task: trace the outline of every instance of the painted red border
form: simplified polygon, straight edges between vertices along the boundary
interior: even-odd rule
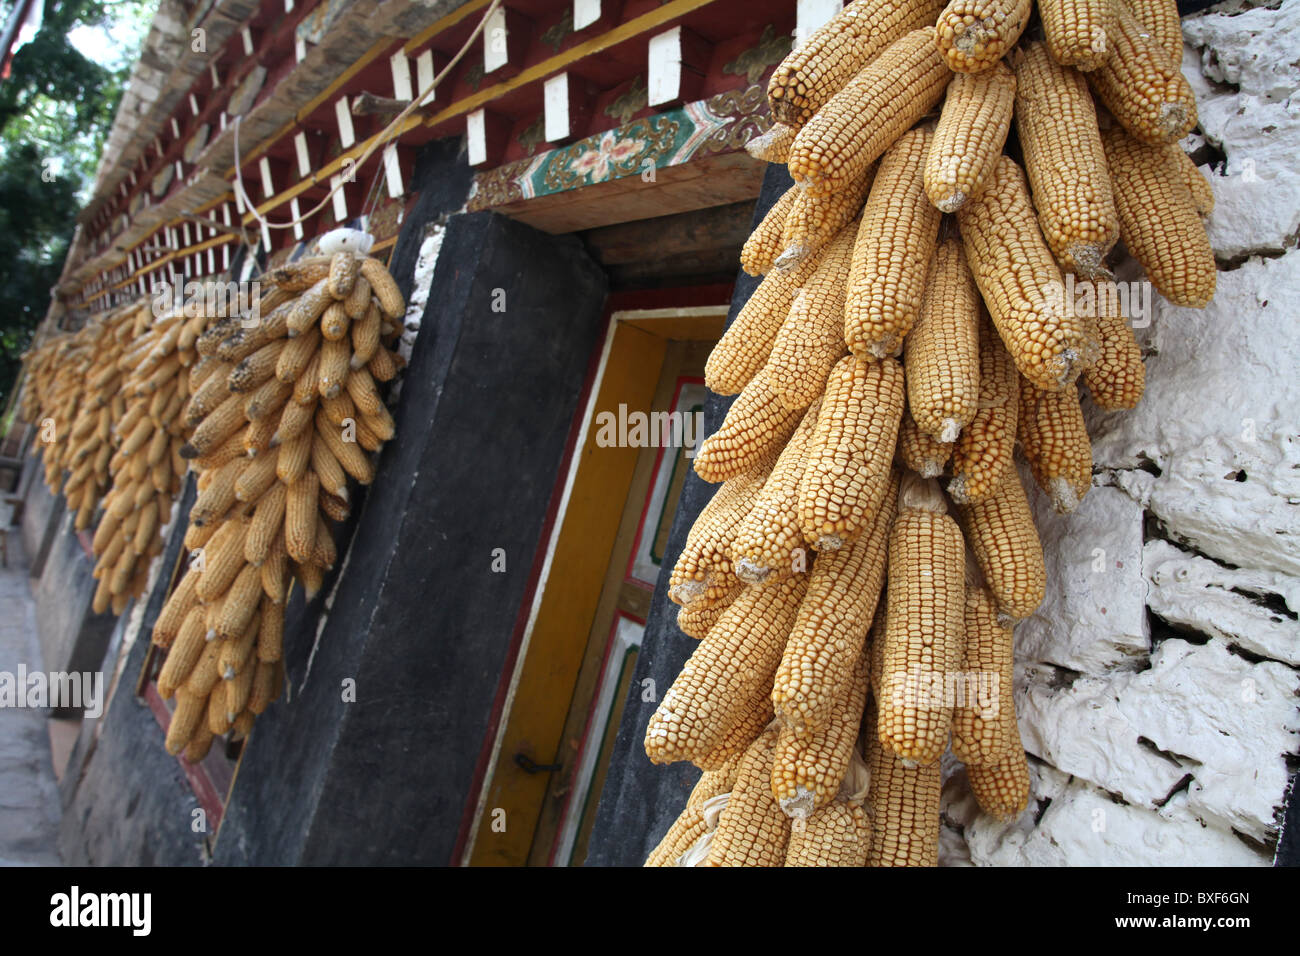
[[[200,764],[192,764],[181,755],[177,755],[177,760],[201,807],[207,816],[211,833],[215,835],[220,825],[224,810],[223,800],[214,783],[204,767]],[[151,679],[147,684],[143,695],[151,711],[165,735],[172,719],[172,714],[158,692],[155,682]]]

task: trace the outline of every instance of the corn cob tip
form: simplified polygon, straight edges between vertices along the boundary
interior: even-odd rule
[[[899,494],[899,508],[904,509],[926,511],[936,514],[947,514],[947,508],[942,491],[934,478],[927,478],[911,473],[905,473],[902,479]]]
[[[364,366],[366,362],[361,360],[361,356],[358,354],[353,354],[349,361],[349,366],[353,371],[358,370]]]
[[[200,453],[198,449],[188,442],[180,448],[179,453],[182,458],[187,459],[193,459],[199,457]]]
[[[222,679],[226,681],[234,680],[236,673],[234,667],[228,665],[224,672],[222,674]]]
[[[778,271],[787,272],[799,265],[807,256],[809,252],[807,245],[802,243],[797,243],[789,246],[775,259],[773,265]]]
[[[961,431],[961,426],[960,422],[953,418],[945,418],[942,422],[942,428],[939,438],[940,442],[947,444],[955,442],[960,435]],[[940,472],[935,472],[935,474],[927,475],[923,475],[923,477],[934,477]]]
[[[1002,610],[998,610],[995,615],[998,625],[1005,628],[1012,628],[1019,621],[1014,616]]]
[[[205,642],[211,642],[217,638],[217,631],[213,628],[209,628],[205,635]]]
[[[780,809],[790,818],[796,820],[805,820],[810,817],[816,808],[815,803],[816,794],[802,785],[796,785],[796,796],[783,798],[779,800]]]
[[[1075,243],[1067,247],[1067,255],[1075,267],[1075,271],[1091,277],[1101,276],[1107,272],[1103,264],[1103,259],[1108,247],[1099,243]]]
[[[707,590],[707,585],[705,581],[690,579],[669,589],[670,600],[679,605],[686,606],[693,602]]]
[[[955,212],[964,205],[968,197],[965,192],[959,190],[954,192],[945,198],[933,203],[940,212],[951,214]]]
[[[762,585],[772,574],[772,569],[758,564],[747,558],[741,558],[735,565],[735,573],[743,582],[753,585]]]
[[[289,338],[294,338],[298,337],[301,333],[299,329],[292,327],[286,328],[286,336]]]
[[[819,552],[837,551],[844,546],[844,540],[842,536],[834,534],[826,534],[818,537],[814,545],[815,550]]]
[[[1049,492],[1054,508],[1058,513],[1065,514],[1071,513],[1079,507],[1080,498],[1073,485],[1066,477],[1054,477],[1049,483]]]

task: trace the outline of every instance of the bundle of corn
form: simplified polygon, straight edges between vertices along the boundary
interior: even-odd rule
[[[170,311],[151,323],[119,360],[125,411],[112,428],[119,445],[109,464],[113,484],[104,498],[104,510],[91,545],[97,561],[93,574],[99,581],[92,605],[98,614],[111,607],[114,614],[121,614],[128,600],[144,592],[150,561],[164,549],[163,533],[189,464],[180,454],[187,430],[182,413],[189,397],[188,371],[197,358],[196,341],[210,320],[203,311],[190,315]]]
[[[1143,360],[1107,264],[1120,237],[1166,299],[1202,307],[1214,293],[1215,264],[1199,218],[1213,202],[1206,183],[1175,142],[1196,123],[1195,105],[1173,55],[1181,50],[1174,0],[1152,0],[1130,8],[1121,0],[1042,0],[1037,21],[1028,0],[953,0],[946,4],[855,0],[777,68],[768,90],[777,126],[751,151],[787,164],[796,184],[773,208],[746,246],[741,265],[764,279],[710,357],[706,382],[717,392],[740,395],[694,459],[698,475],[722,486],[694,525],[669,582],[681,629],[701,641],[647,725],[644,748],[654,762],[690,760],[707,773],[649,865],[934,865],[938,860],[940,759],[947,748],[968,766],[972,792],[987,813],[1010,817],[1027,805],[1030,778],[1012,700],[1013,625],[1036,610],[1047,586],[1043,555],[1013,454],[1018,444],[1036,482],[1062,512],[1073,510],[1092,484],[1092,461],[1077,380],[1104,411],[1134,407],[1143,389]],[[1067,277],[1092,298],[1072,300]]]
[[[125,397],[122,391],[123,361],[151,320],[146,302],[137,301],[92,320],[69,339],[66,351],[58,345],[51,405],[36,413],[51,424],[38,430],[37,445],[45,457],[46,481],[52,491],[64,494],[69,510],[75,513],[75,527],[78,532],[89,527],[101,498],[110,484],[110,464],[115,445],[114,425],[125,415]]]
[[[337,557],[330,523],[348,515],[348,477],[366,485],[373,477],[371,454],[393,435],[393,422],[377,387],[395,376],[403,360],[384,343],[400,333],[405,303],[382,262],[346,251],[305,259],[263,276],[260,321],[226,319],[211,326],[194,343],[200,357],[189,372],[190,399],[183,420],[194,429],[179,452],[199,470],[197,497],[184,541],[191,554],[189,566],[156,622],[152,642],[168,651],[157,682],[161,696],[178,701],[166,738],[167,751],[200,760],[218,735],[246,736],[255,718],[279,693],[283,679],[282,651],[285,604],[294,575],[311,599]]]

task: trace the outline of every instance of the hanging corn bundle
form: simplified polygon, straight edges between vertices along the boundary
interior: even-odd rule
[[[1034,612],[1046,593],[1043,554],[1013,454],[1018,446],[1038,486],[1062,513],[1075,509],[1092,484],[1092,460],[1078,384],[1101,410],[1133,408],[1143,392],[1143,361],[1107,265],[1120,238],[1170,303],[1203,307],[1214,293],[1215,263],[1200,219],[1214,203],[1206,182],[1176,144],[1196,123],[1195,101],[1180,72],[1181,42],[1174,0],[1040,0],[1038,21],[1028,0],[953,0],[945,4],[855,0],[778,66],[768,87],[775,127],[750,146],[754,156],[786,164],[797,185],[777,202],[745,247],[741,265],[765,278],[708,360],[707,384],[717,392],[740,394],[694,461],[700,477],[723,485],[695,523],[670,579],[680,627],[701,641],[648,723],[644,748],[654,762],[690,760],[707,772],[647,865],[936,865],[939,839],[939,759],[948,747],[968,767],[971,790],[985,812],[1007,818],[1027,807],[1030,779],[1011,694],[1013,625]],[[1066,278],[1095,290],[1091,312],[1065,298]]]
[[[185,539],[190,564],[155,624],[152,642],[169,651],[157,681],[160,694],[177,702],[165,743],[169,752],[200,760],[215,737],[230,732],[241,738],[282,687],[284,608],[294,577],[311,599],[337,558],[331,524],[348,516],[349,478],[368,485],[375,471],[370,455],[394,434],[394,423],[377,389],[396,375],[403,360],[391,349],[405,306],[392,277],[378,260],[343,251],[302,260],[262,276],[261,316],[255,324],[235,317],[212,324],[195,342],[198,359],[187,373],[190,397],[182,418],[192,430],[179,452],[200,474]]]

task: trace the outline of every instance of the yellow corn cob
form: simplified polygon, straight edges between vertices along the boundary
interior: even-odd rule
[[[822,729],[801,734],[786,726],[781,729],[774,757],[771,779],[772,791],[783,813],[794,819],[805,820],[816,810],[828,805],[840,791],[859,732],[868,690],[869,655],[860,651],[849,681],[836,696],[828,722]]]
[[[321,347],[322,338],[318,329],[313,327],[304,334],[298,336],[287,343],[277,360],[276,377],[282,382],[292,385]]]
[[[363,317],[353,322],[350,328],[353,352],[350,361],[350,367],[356,369],[364,367],[376,353],[380,346],[380,330],[381,318],[378,306],[372,303],[368,308]]]
[[[1143,265],[1151,282],[1166,299],[1177,305],[1202,308],[1213,298],[1216,282],[1215,258],[1182,173],[1171,152],[1160,147],[1143,144],[1116,127],[1103,134],[1103,145],[1114,188],[1122,238],[1132,254]]]
[[[400,356],[380,344],[369,361],[365,364],[376,381],[389,381],[393,379],[404,363]]]
[[[815,273],[795,296],[789,312],[777,335],[765,367],[770,386],[783,406],[792,410],[805,408],[822,394],[831,371],[845,352],[843,333],[843,314],[850,262],[857,230],[855,222],[845,226],[827,249]]]
[[[985,192],[959,209],[957,215],[968,263],[1000,336],[1021,374],[1043,389],[1061,389],[1073,381],[1079,371],[1077,365],[1086,345],[1084,325],[1062,301],[1063,278],[1038,228],[1023,171],[1009,158],[1003,155]]]
[[[184,683],[200,657],[206,645],[205,615],[203,609],[195,606],[187,613],[176,637],[169,650],[157,680],[158,693],[165,699],[170,699],[180,685]]]
[[[264,595],[275,604],[282,604],[285,598],[288,584],[288,558],[284,548],[283,535],[277,537],[266,559],[261,566],[261,583]]]
[[[712,588],[705,596],[698,598],[690,604],[682,607],[677,616],[677,626],[687,635],[698,640],[703,639],[708,632],[717,622],[723,613],[744,590],[745,586],[735,579],[735,583],[729,588],[714,593]]]
[[[651,852],[644,865],[648,867],[677,866],[679,859],[702,837],[716,828],[717,820],[716,812],[706,814],[706,804],[716,805],[717,798],[730,793],[734,785],[743,753],[718,770],[703,773],[690,794],[686,806],[658,846]]]
[[[328,279],[332,263],[331,256],[314,256],[271,270],[265,279],[274,286],[276,291],[283,291],[292,293],[301,292],[312,287],[322,280]]]
[[[899,2],[895,0],[856,0],[815,31],[777,66],[769,81],[767,90],[773,117],[796,130],[812,117],[887,47],[911,31],[931,26],[943,7],[943,0],[921,0],[917,2]],[[775,162],[784,160],[763,155],[755,157]]]
[[[1046,575],[1042,550],[1024,489],[1014,465],[1008,464],[1006,473],[993,494],[975,505],[957,505],[957,518],[987,586],[994,596],[1000,618],[1011,621],[1029,617],[1037,609],[1045,594]]]
[[[200,525],[221,518],[236,501],[235,486],[239,477],[249,464],[248,459],[238,458],[229,462],[214,472],[205,473],[212,475],[212,479],[205,489],[200,492],[190,512],[190,519],[193,524]]]
[[[877,358],[897,353],[919,312],[929,264],[937,241],[940,214],[925,195],[923,181],[924,165],[932,134],[923,126],[904,134],[884,155],[865,206],[853,251],[845,310],[844,340],[855,356]]]
[[[289,338],[299,337],[313,329],[320,315],[333,300],[328,287],[330,281],[326,278],[317,283],[298,297],[287,320],[287,334]]]
[[[1085,72],[1095,70],[1105,61],[1111,50],[1110,36],[1114,30],[1114,13],[1111,0],[1038,0],[1038,5],[1049,50],[1056,62]]]
[[[206,712],[207,702],[206,696],[198,697],[183,690],[177,694],[177,705],[172,713],[165,739],[165,748],[170,755],[177,755],[182,751],[196,732]]]
[[[1010,130],[1016,92],[1016,77],[1004,63],[998,63],[992,69],[976,74],[959,73],[950,83],[925,162],[923,177],[925,192],[936,208],[945,213],[953,213],[968,200],[981,192],[993,172]]]
[[[345,315],[353,322],[362,319],[368,310],[371,302],[372,292],[368,281],[358,274],[353,284],[352,288],[342,302]]]
[[[1122,314],[1100,316],[1097,321],[1100,344],[1100,355],[1096,364],[1084,371],[1084,379],[1094,403],[1103,410],[1131,409],[1137,406],[1143,392],[1145,372],[1142,354],[1131,329]]]
[[[783,248],[781,239],[783,225],[800,192],[792,187],[779,198],[748,238],[741,250],[740,261],[742,268],[751,275],[758,276],[768,272]]]
[[[883,51],[878,58],[861,71],[800,130],[790,150],[789,171],[796,181],[817,194],[826,194],[842,189],[863,173],[898,138],[940,100],[951,75],[935,47],[931,30],[919,29],[906,34]]]
[[[1025,165],[1042,234],[1062,268],[1090,279],[1104,270],[1103,260],[1119,236],[1118,219],[1094,106],[1083,75],[1054,61],[1043,43],[1031,43],[1016,66],[1015,114]]]
[[[229,398],[228,377],[234,366],[229,363],[214,362],[208,366],[212,373],[193,392],[184,413],[185,424],[190,427],[196,426]],[[132,445],[133,436],[124,443],[123,451],[129,455]]]
[[[863,807],[839,799],[816,811],[805,821],[800,821],[793,825],[786,853],[785,867],[862,867],[866,865],[871,844],[872,830],[870,819]]]
[[[803,538],[798,521],[798,491],[805,465],[809,437],[816,425],[819,403],[815,403],[805,413],[802,421],[782,452],[748,514],[737,525],[729,550],[733,571],[743,582],[753,585],[769,585],[783,576],[806,569],[807,556],[803,548]]]
[[[198,603],[197,588],[201,573],[194,571],[186,571],[175,589],[165,602],[154,625],[152,636],[152,643],[165,649],[170,646],[178,634],[185,617]]]
[[[401,318],[405,312],[405,303],[394,281],[382,263],[375,259],[367,258],[360,263],[360,274],[366,278],[384,314],[394,318]]]
[[[255,421],[251,421],[241,435],[241,447],[245,455],[254,459],[261,457],[272,457],[263,454],[271,449],[280,423],[280,418],[275,416],[269,416]]]
[[[264,383],[250,394],[244,404],[245,415],[251,422],[273,416],[288,400],[294,391],[291,383],[283,382],[276,378]]]
[[[336,299],[343,299],[351,292],[358,275],[358,265],[355,255],[350,251],[345,250],[335,253],[331,258],[328,279],[328,288],[331,295]]]
[[[778,866],[783,862],[790,831],[790,821],[780,810],[771,792],[770,779],[776,735],[776,731],[767,731],[748,750],[739,767],[736,781],[726,806],[721,812],[707,859],[707,866]]]
[[[1176,141],[1188,133],[1198,122],[1194,93],[1181,72],[1181,52],[1177,60],[1171,60],[1158,41],[1139,23],[1124,0],[1112,0],[1115,18],[1112,53],[1099,67],[1086,75],[1097,96],[1115,118],[1134,138],[1148,144],[1163,144]]]
[[[938,763],[911,765],[885,748],[879,738],[874,704],[868,707],[866,743],[870,782],[868,805],[872,823],[872,843],[867,865],[875,867],[933,867],[938,865],[940,782],[940,768]]]
[[[158,507],[156,501],[149,501],[139,513],[140,517],[133,541],[133,548],[135,555],[143,554],[151,543],[155,532],[158,526]]]
[[[259,715],[264,712],[274,698],[273,690],[274,670],[274,664],[267,662],[259,661],[254,669],[254,674],[247,706],[249,711]]]
[[[788,161],[789,150],[798,129],[777,121],[767,132],[752,138],[745,144],[746,151],[755,159],[766,162],[783,164]]]
[[[350,513],[347,501],[322,489],[319,499],[319,503],[322,513],[331,520],[340,522],[346,520]]]
[[[771,700],[784,725],[801,734],[817,733],[829,724],[835,703],[851,680],[877,606],[885,574],[887,544],[896,509],[899,476],[895,471],[871,526],[846,547],[819,555],[810,573],[808,587],[784,649],[772,690]]]
[[[286,484],[292,484],[300,479],[308,468],[313,437],[311,430],[304,430],[279,446],[276,464],[276,473],[280,480]]]
[[[1183,55],[1183,39],[1181,27],[1181,19],[1176,0],[1126,0],[1128,7],[1138,22],[1145,28],[1143,32],[1148,33],[1164,51],[1170,61],[1181,66]]]
[[[755,699],[749,701],[744,711],[730,730],[725,733],[711,749],[694,757],[691,761],[702,770],[711,772],[737,766],[746,751],[772,723],[773,713],[770,700],[761,695]]]
[[[1213,212],[1215,204],[1214,192],[1210,183],[1193,161],[1178,144],[1168,144],[1165,148],[1173,158],[1177,167],[1181,174],[1181,179],[1191,195],[1194,207],[1198,215],[1203,218],[1208,216]]]
[[[312,436],[310,468],[316,473],[323,490],[346,501],[347,497],[347,477],[338,461],[334,457],[322,437],[314,432]]]
[[[964,700],[954,708],[952,727],[952,754],[968,766],[996,763],[1007,755],[1007,724],[1014,728],[1016,720],[1013,695],[1013,637],[1011,627],[1000,622],[994,598],[976,582],[968,580],[964,608],[965,635]]]
[[[315,407],[310,405],[302,405],[295,402],[288,402],[283,408],[271,441],[273,445],[278,445],[288,442],[301,435],[309,429],[314,417]]]
[[[320,321],[321,335],[328,341],[341,341],[347,337],[350,323],[342,301],[336,301],[328,306],[322,315]]]
[[[218,661],[220,653],[221,640],[214,640],[206,643],[198,661],[178,692],[186,692],[205,699],[219,681]]]
[[[215,736],[204,720],[200,719],[183,751],[183,757],[188,763],[195,764],[200,763],[210,751]]]
[[[251,731],[255,717],[251,712],[245,711],[239,715],[232,724],[232,731],[231,740],[236,741],[244,739]]]
[[[255,612],[251,625],[238,637],[220,641],[217,668],[221,679],[227,681],[233,680],[242,671],[248,669],[246,666],[253,656],[253,651],[256,645],[260,623],[258,616]],[[233,712],[238,714],[243,708],[242,706]]]
[[[723,395],[739,393],[749,385],[767,361],[777,335],[801,286],[814,274],[819,260],[812,257],[793,270],[770,272],[759,284],[711,352],[705,367],[705,381],[709,389]]]
[[[301,563],[310,561],[317,531],[317,514],[316,510],[319,482],[314,472],[308,471],[288,486],[284,517],[286,551],[291,559]]]
[[[978,337],[980,310],[979,296],[967,266],[960,241],[950,238],[936,249],[927,282],[919,319],[906,339],[904,356],[909,410],[918,427],[935,442],[952,443],[975,418],[979,395],[979,350]]]
[[[889,484],[893,453],[904,406],[903,367],[893,358],[867,363],[848,355],[832,371],[808,450],[808,463],[799,488],[799,521],[807,543],[820,551],[837,549],[873,520]]]
[[[297,564],[295,568],[295,576],[303,587],[306,600],[312,601],[323,585],[324,569],[312,564]]]
[[[806,190],[794,190],[798,195],[784,222],[780,241],[781,251],[774,263],[778,269],[787,270],[794,268],[810,256],[817,255],[857,216],[874,179],[875,167],[874,162],[842,189],[826,195],[814,195]]]
[[[246,563],[231,585],[222,602],[215,626],[218,636],[226,639],[238,637],[245,632],[257,610],[261,594],[261,578],[259,569]]]
[[[360,413],[365,416],[382,418],[386,410],[373,378],[367,370],[363,368],[348,372],[345,381],[346,396]]]
[[[785,643],[807,586],[807,574],[792,575],[767,588],[746,588],[694,650],[648,724],[644,741],[647,755],[657,764],[692,758],[710,751],[743,717],[751,702],[767,695]]]
[[[976,73],[993,68],[1002,57],[1012,49],[1028,22],[1032,9],[1032,0],[950,0],[935,26],[935,40],[949,68],[958,73]]]
[[[287,488],[282,482],[276,481],[258,500],[252,519],[247,526],[248,530],[244,538],[243,557],[248,563],[259,567],[267,557],[271,547],[283,524],[287,493]]]
[[[274,377],[277,363],[280,355],[287,343],[285,339],[278,339],[263,346],[242,360],[232,369],[227,378],[228,389],[233,392],[250,392]]]
[[[343,392],[332,398],[324,398],[320,400],[320,408],[329,422],[334,425],[343,427],[349,419],[357,420],[358,416],[357,410],[347,392]],[[360,373],[368,375],[364,368]]]
[[[689,605],[702,600],[707,603],[720,597],[734,587],[738,580],[733,572],[729,555],[731,541],[738,526],[750,512],[777,458],[774,450],[751,470],[722,484],[701,512],[692,527],[671,575],[668,592],[670,599],[679,604]]]
[[[343,387],[344,381],[349,372],[349,361],[351,354],[350,346],[347,342],[326,340],[321,345],[318,373],[318,391],[322,397],[332,398],[338,395]]]
[[[1018,378],[1012,359],[986,316],[981,322],[979,338],[979,394],[978,409],[971,425],[965,428],[952,449],[952,480],[947,487],[948,494],[959,504],[978,503],[994,493],[1011,462],[1017,432],[1018,410]]]
[[[951,456],[954,444],[938,442],[920,431],[909,411],[905,410],[899,431],[896,460],[905,467],[925,478],[938,477],[942,474]]]
[[[272,664],[282,658],[284,618],[283,613],[268,597],[261,598],[259,626],[256,638],[256,654],[259,661]]]
[[[921,763],[936,762],[946,746],[951,712],[947,681],[960,668],[964,577],[964,545],[958,524],[947,514],[942,493],[934,481],[905,475],[900,492],[899,509],[890,538],[887,595],[887,612],[879,713],[881,741],[896,755]]]
[[[1030,783],[1027,760],[1013,713],[1013,719],[1007,722],[1006,741],[1003,747],[1004,756],[995,763],[981,764],[968,767],[968,775],[972,793],[983,810],[997,818],[1006,819],[1014,817],[1024,811],[1028,804]]]
[[[716,483],[738,476],[749,470],[771,450],[782,447],[802,418],[802,411],[785,409],[771,389],[765,372],[761,371],[749,383],[733,403],[720,427],[701,444],[694,462],[695,472],[705,481]]]
[[[1023,379],[1020,384],[1020,401],[1018,435],[1023,452],[1038,485],[1051,499],[1056,511],[1064,513],[1074,511],[1091,486],[1092,476],[1091,448],[1076,388],[1053,393],[1040,392]]]
[[[369,460],[357,443],[344,440],[340,429],[328,422],[323,412],[318,412],[316,419],[316,433],[324,439],[327,447],[344,470],[361,484],[369,484],[373,479],[373,467]]]

